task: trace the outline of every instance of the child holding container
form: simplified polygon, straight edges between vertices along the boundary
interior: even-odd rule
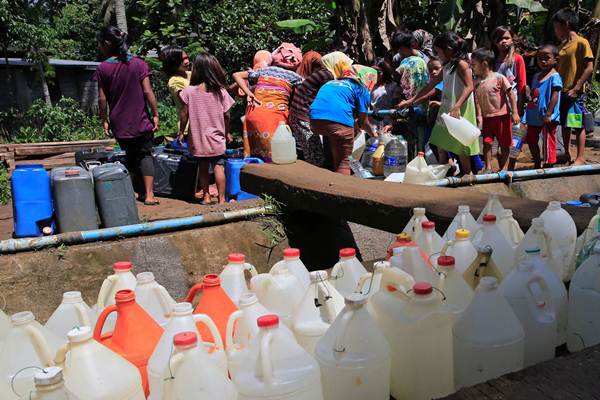
[[[485,168],[488,173],[492,173],[492,144],[496,138],[500,148],[498,159],[501,170],[508,170],[509,152],[512,139],[511,123],[517,125],[520,121],[515,94],[509,81],[505,76],[494,71],[495,57],[492,51],[485,49],[479,49],[471,54],[471,65],[478,79],[475,85],[475,94],[477,114],[477,118],[481,125],[484,147]],[[509,111],[507,98],[510,102],[510,113]]]
[[[184,105],[181,110],[178,142],[182,144],[185,128],[189,120],[189,131],[187,140],[189,148],[189,154],[197,159],[199,163],[199,180],[202,193],[197,193],[197,197],[201,197],[204,203],[209,204],[211,200],[209,190],[209,164],[213,167],[218,194],[218,203],[224,203],[225,187],[224,158],[230,118],[229,111],[235,102],[228,93],[223,69],[215,57],[207,53],[200,53],[194,61],[192,72],[189,86],[180,92],[180,98]]]
[[[441,73],[432,77],[427,85],[414,97],[400,103],[399,107],[409,107],[424,100],[439,82],[443,82],[442,100],[438,116],[430,138],[430,143],[445,151],[439,151],[439,161],[446,164],[449,160],[447,152],[451,152],[459,156],[463,173],[468,174],[472,172],[470,157],[479,153],[479,144],[476,140],[468,147],[463,145],[449,133],[441,115],[446,113],[455,118],[462,117],[476,126],[476,112],[473,94],[474,87],[471,69],[468,60],[467,46],[463,38],[453,32],[446,32],[435,38],[433,45],[436,53],[444,66]]]
[[[559,50],[553,45],[544,45],[537,50],[536,59],[539,72],[533,76],[531,84],[531,99],[527,106],[525,117],[527,128],[526,140],[534,161],[535,168],[542,168],[543,164],[556,164],[556,134],[557,126],[560,122],[560,104],[563,85],[560,74],[555,69]],[[544,160],[542,159],[539,144],[540,133],[542,135]]]

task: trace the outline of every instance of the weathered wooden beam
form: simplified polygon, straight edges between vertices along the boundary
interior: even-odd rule
[[[284,165],[264,164],[249,164],[242,170],[241,183],[243,190],[255,194],[266,194],[272,196],[293,210],[304,210],[330,216],[342,217],[349,221],[395,233],[400,232],[409,220],[413,207],[426,207],[429,218],[436,222],[439,231],[444,231],[456,214],[458,205],[469,205],[474,216],[479,215],[487,200],[487,195],[479,192],[447,188],[440,188],[417,185],[391,183],[373,180],[364,180],[331,172],[300,161],[293,164]],[[501,201],[505,208],[513,209],[515,218],[524,230],[530,226],[531,219],[537,217],[545,210],[548,203],[513,197],[501,196]],[[574,219],[579,232],[583,231],[595,213],[595,209],[588,208],[564,207]]]

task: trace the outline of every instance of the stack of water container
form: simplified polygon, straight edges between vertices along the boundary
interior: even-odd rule
[[[149,271],[134,275],[131,262],[114,263],[114,273],[104,280],[95,305],[88,308],[79,292],[65,292],[61,303],[43,327],[31,312],[24,311],[9,318],[0,312],[0,398],[113,400],[150,399],[281,399],[292,400],[403,399],[427,399],[441,397],[461,389],[555,357],[555,347],[565,344],[572,351],[600,343],[600,287],[597,266],[600,262],[600,246],[596,244],[599,215],[591,221],[589,230],[577,240],[574,222],[558,203],[552,202],[524,234],[510,211],[503,208],[496,196],[492,196],[481,215],[475,220],[467,206],[460,206],[448,230],[440,236],[433,221],[428,220],[425,209],[414,209],[413,217],[389,249],[387,261],[376,262],[370,274],[357,259],[355,248],[340,249],[340,259],[331,271],[306,271],[298,249],[285,249],[283,259],[262,275],[240,254],[230,254],[221,274],[209,274],[191,288],[184,302],[177,303]],[[574,253],[591,247],[590,255],[575,270]],[[569,299],[563,280],[571,279]]]
[[[17,165],[11,179],[13,202],[14,228],[15,237],[32,237],[51,234],[57,227],[58,232],[68,232],[98,229],[98,219],[104,227],[113,227],[139,223],[137,207],[133,188],[129,173],[123,165],[117,162],[100,165],[89,171],[77,166],[54,168],[49,175],[42,165]],[[99,209],[97,214],[96,203]]]

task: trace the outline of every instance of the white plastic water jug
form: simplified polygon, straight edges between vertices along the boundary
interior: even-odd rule
[[[422,224],[422,231],[420,235],[416,238],[416,242],[418,246],[422,249],[429,258],[440,253],[445,244],[445,242],[439,234],[435,230],[435,223],[431,221],[423,221]]]
[[[413,208],[412,213],[412,217],[404,228],[402,232],[410,234],[414,241],[417,238],[421,231],[422,227],[422,222],[429,221],[426,215],[426,209],[418,207],[417,208]]]
[[[455,236],[456,230],[461,229],[466,229],[473,233],[477,231],[480,227],[480,226],[472,215],[470,211],[470,207],[467,205],[458,205],[458,212],[449,226],[443,236],[445,240],[454,240]]]
[[[437,271],[427,264],[421,255],[419,247],[405,247],[403,248],[393,248],[394,255],[390,260],[391,266],[400,269],[412,277],[415,281],[436,282],[438,278]]]
[[[481,230],[476,233],[472,243],[478,248],[492,247],[492,258],[501,273],[505,276],[515,267],[515,247],[507,240],[498,227],[496,223],[496,216],[492,214],[488,214],[483,219],[483,225]]]
[[[543,219],[538,217],[532,219],[530,227],[525,234],[522,240],[517,247],[515,254],[515,261],[518,262],[526,258],[526,249],[539,248],[541,252],[541,256],[547,258],[548,262],[551,266],[554,264],[551,251],[550,237],[548,233],[546,232]]]
[[[497,223],[498,227],[505,237],[513,246],[517,246],[522,240],[524,236],[524,234],[517,221],[514,219],[512,210],[506,208],[501,215],[497,216]]]
[[[7,335],[12,326],[10,318],[0,309],[0,346],[1,348],[1,344]]]
[[[244,293],[240,298],[239,309],[230,315],[227,325],[226,334],[226,347],[227,351],[229,375],[233,378],[238,370],[242,359],[249,350],[249,345],[254,338],[258,335],[259,329],[256,323],[257,319],[264,315],[272,314],[272,312],[262,305],[254,293]],[[295,339],[293,333],[285,324],[280,325],[281,330],[288,333],[291,338]]]
[[[167,400],[205,399],[238,400],[237,391],[234,385],[224,372],[214,365],[206,353],[198,343],[198,334],[194,331],[177,333],[173,339],[175,351],[164,374],[165,382],[162,399]]]
[[[89,326],[93,328],[95,325],[97,317],[93,311],[83,300],[81,292],[77,291],[70,291],[63,293],[62,302],[46,322],[45,327],[52,332],[59,338],[65,338],[68,331],[77,326]]]
[[[494,215],[498,218],[503,214],[504,208],[499,199],[499,195],[495,193],[489,193],[488,200],[482,211],[477,219],[477,223],[482,224],[484,216],[489,214]]]
[[[520,321],[525,334],[525,345],[524,368],[554,358],[557,332],[557,314],[549,286],[542,275],[537,273],[530,259],[520,262],[505,278],[500,286],[500,290],[512,308],[515,314]]]
[[[425,159],[425,155],[423,152],[419,152],[417,156],[407,164],[403,183],[419,184],[423,184],[429,181],[436,180],[444,178],[450,167],[450,165],[428,165]]]
[[[201,322],[207,326],[216,342],[216,344],[204,342],[206,352],[209,354],[211,361],[223,371],[227,371],[227,362],[222,340],[217,328],[213,321],[206,314],[193,314],[193,309],[192,304],[184,302],[175,304],[168,324],[164,327],[164,331],[149,360],[147,368],[150,391],[149,400],[161,400],[160,396],[163,390],[164,381],[162,378],[162,374],[168,363],[172,350],[173,337],[179,332],[192,331],[198,331],[197,322]]]
[[[305,293],[293,316],[292,323],[292,329],[297,341],[308,353],[313,354],[316,344],[342,309],[344,305],[344,300],[342,296],[328,280],[328,276],[326,271],[312,271],[310,274],[311,284]]]
[[[316,345],[315,356],[320,368],[324,399],[339,400],[361,400],[365,399],[380,400],[389,400],[390,390],[391,350],[385,337],[365,307],[368,298],[357,293],[352,293],[345,298],[345,306],[326,333]]]
[[[353,248],[344,248],[339,251],[340,258],[338,263],[335,264],[331,272],[330,280],[334,287],[344,296],[354,292],[356,289],[360,279],[367,271],[362,264],[356,257],[356,250]]]
[[[292,339],[279,328],[279,317],[273,314],[260,317],[257,322],[260,332],[250,347],[250,351],[244,359],[238,372],[233,379],[238,391],[240,400],[322,400],[323,398],[319,367],[315,360]]]
[[[474,125],[466,119],[462,117],[455,118],[445,113],[442,113],[441,117],[444,122],[449,133],[458,141],[465,146],[469,146],[479,138],[481,131]]]
[[[28,398],[32,400],[74,400],[73,395],[69,393],[64,384],[62,368],[58,367],[50,367],[37,372],[34,376],[35,391]]]
[[[286,268],[281,267],[269,274],[258,274],[251,279],[251,289],[257,296],[260,302],[271,311],[279,315],[281,322],[291,328],[291,319],[294,311],[304,296],[305,289],[300,283],[298,279]]]
[[[368,297],[372,297],[376,293],[378,292],[380,288],[382,275],[384,270],[391,268],[390,262],[386,261],[380,261],[374,263],[373,268],[373,272],[368,272],[364,274],[359,281],[357,285],[356,292]]]
[[[137,285],[135,291],[136,302],[163,328],[168,322],[171,316],[171,313],[176,303],[165,288],[156,282],[153,272],[142,272],[137,275]]]
[[[288,269],[292,274],[297,277],[299,281],[306,289],[310,284],[310,280],[309,273],[306,267],[300,259],[300,250],[296,248],[286,248],[283,252],[284,259],[278,262],[271,268],[270,273],[274,273],[274,271],[280,268],[284,267]]]
[[[221,286],[237,307],[241,294],[249,292],[247,285],[245,275],[245,271],[248,271],[252,277],[256,276],[258,273],[255,267],[251,264],[245,262],[245,255],[237,253],[228,254],[228,264],[224,266],[224,268],[220,275],[221,281]]]
[[[116,353],[92,339],[92,331],[90,327],[79,327],[69,331],[67,335],[69,342],[58,350],[56,357],[57,364],[63,368],[66,387],[76,398],[90,400],[145,400],[145,395],[143,390],[141,376],[137,367]]]
[[[600,343],[600,313],[598,313],[600,306],[600,244],[596,244],[591,255],[575,272],[571,281],[569,291],[567,346],[570,352],[577,351]]]
[[[536,273],[543,277],[549,289],[553,307],[557,315],[557,333],[555,346],[558,347],[566,342],[568,319],[568,300],[567,291],[563,282],[556,274],[545,258],[541,256],[541,252],[539,248],[535,247],[530,247],[526,252],[526,256],[524,260],[531,262]]]
[[[439,274],[439,278],[437,282],[437,288],[445,295],[444,307],[458,318],[470,303],[473,297],[473,290],[466,282],[463,277],[463,273],[455,268],[455,259],[451,256],[441,256],[437,259],[437,263]]]
[[[569,271],[575,271],[576,266],[584,261],[580,259],[584,255],[580,255],[580,252],[585,248],[589,246],[593,246],[593,241],[597,241],[600,236],[600,208],[598,208],[596,213],[589,222],[587,227],[577,239],[576,242],[575,254],[573,258],[569,267]],[[1,332],[0,335],[1,338]]]
[[[114,273],[105,278],[102,284],[98,295],[97,302],[94,307],[95,312],[99,313],[109,305],[115,304],[115,296],[118,291],[123,290],[135,290],[137,284],[137,280],[132,271],[133,266],[131,262],[124,261],[113,263],[113,269]],[[116,313],[111,313],[106,320],[104,327],[105,331],[113,330],[116,320]]]
[[[497,279],[492,277],[482,277],[471,303],[455,323],[453,328],[454,368],[455,386],[457,390],[463,387],[471,386],[500,376],[510,372],[521,370],[524,365],[525,341],[525,335],[519,320],[505,298],[498,289]]]
[[[477,257],[477,250],[471,241],[471,232],[466,229],[457,229],[454,235],[455,239],[447,243],[446,248],[442,250],[442,254],[445,255],[454,257],[455,261],[455,268],[462,276]]]
[[[442,307],[442,296],[438,291],[434,292],[431,284],[426,282],[417,282],[408,294],[391,286],[384,288],[371,299],[372,307],[375,313],[377,322],[391,346],[392,358],[391,381],[391,395],[397,399],[428,399],[446,396],[454,391],[453,379],[452,332],[452,315]]]
[[[32,312],[26,311],[11,315],[12,328],[9,332],[0,351],[0,378],[10,388],[11,380],[14,380],[14,390],[19,396],[12,393],[10,399],[17,399],[28,396],[30,392],[34,390],[33,378],[36,373],[36,369],[23,369],[31,366],[43,368],[55,365],[53,355],[61,344],[61,340],[51,332],[37,322]]]
[[[274,164],[288,164],[293,163],[297,160],[296,143],[290,128],[284,121],[281,121],[271,139],[271,157]]]
[[[540,216],[544,221],[544,227],[550,238],[553,257],[560,261],[558,266],[560,269],[556,271],[564,281],[568,281],[574,271],[570,271],[569,267],[574,256],[577,237],[577,230],[574,221],[568,212],[561,208],[560,202],[556,201],[551,201],[546,209]]]

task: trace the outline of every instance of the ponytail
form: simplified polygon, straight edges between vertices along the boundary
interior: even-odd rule
[[[96,35],[96,39],[101,43],[109,47],[111,56],[115,56],[121,62],[125,64],[129,64],[129,54],[128,52],[129,46],[127,42],[127,33],[113,26],[108,26],[100,29]]]

